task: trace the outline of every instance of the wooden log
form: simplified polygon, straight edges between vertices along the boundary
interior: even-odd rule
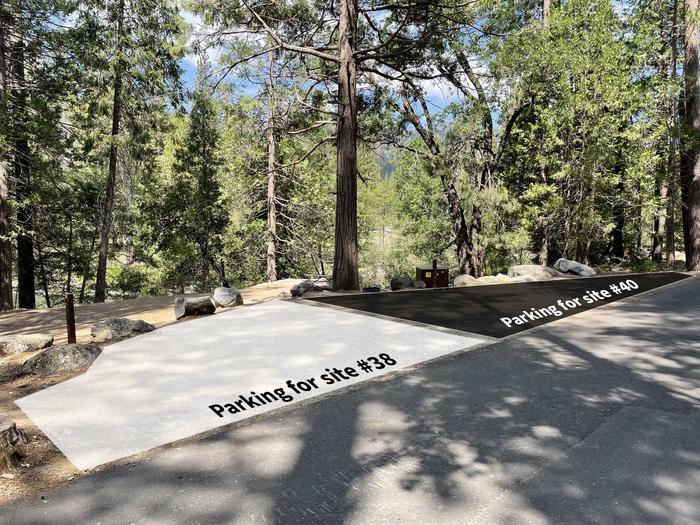
[[[175,302],[174,310],[177,319],[190,316],[210,315],[215,313],[216,307],[209,297],[193,298],[178,297]]]
[[[27,455],[27,440],[23,433],[17,429],[15,423],[8,419],[0,418],[0,473],[10,473],[20,466],[21,460]]]

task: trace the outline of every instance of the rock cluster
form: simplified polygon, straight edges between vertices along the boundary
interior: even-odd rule
[[[310,291],[328,291],[332,290],[332,281],[325,277],[321,277],[317,279],[309,279],[297,284],[290,289],[292,297],[299,297]]]
[[[530,276],[538,280],[549,280],[555,277],[564,275],[561,272],[543,265],[525,264],[523,265],[516,265],[509,268],[508,273],[508,277],[519,277]]]
[[[426,283],[421,280],[417,280],[407,276],[402,276],[394,278],[390,281],[390,287],[392,291],[395,291],[408,288],[421,289],[426,287]]]
[[[529,275],[523,275],[512,277],[500,273],[495,276],[484,276],[477,278],[466,274],[462,274],[456,277],[453,283],[453,287],[465,287],[500,284],[527,282],[532,282],[544,279],[539,279]]]
[[[597,272],[590,267],[574,261],[570,261],[562,258],[555,263],[554,268],[550,268],[546,266],[533,264],[515,265],[509,268],[507,275],[499,274],[495,276],[484,276],[477,278],[469,275],[463,274],[456,277],[453,284],[454,287],[464,287],[491,284],[543,281],[550,280],[556,277],[566,277],[572,274],[588,277],[593,275]]]

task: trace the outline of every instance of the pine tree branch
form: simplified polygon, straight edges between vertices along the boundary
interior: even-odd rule
[[[340,62],[339,58],[312,47],[298,46],[290,44],[286,44],[272,28],[270,28],[260,15],[252,8],[248,4],[245,0],[242,0],[243,5],[249,10],[256,20],[260,23],[263,28],[279,47],[287,50],[310,55],[315,56],[324,60],[336,63]]]

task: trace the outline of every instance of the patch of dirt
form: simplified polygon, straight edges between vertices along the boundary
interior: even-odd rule
[[[0,507],[22,498],[36,496],[53,488],[89,473],[78,471],[55,446],[15,404],[15,400],[82,374],[87,369],[48,376],[26,376],[16,377],[16,371],[21,364],[39,351],[15,354],[0,358],[0,414],[12,420],[28,439],[28,455],[11,477],[0,477]],[[91,342],[90,328],[94,322],[112,317],[124,317],[136,320],[140,319],[160,327],[177,322],[187,322],[193,318],[176,321],[173,308],[175,296],[159,296],[96,304],[76,305],[76,335],[79,343]],[[0,314],[0,335],[47,333],[55,336],[54,345],[65,344],[67,339],[63,306],[51,309],[14,311]],[[265,283],[239,290],[244,298],[244,305],[252,305],[288,296],[290,288],[301,281],[300,279],[286,279],[271,283]]]
[[[76,335],[79,343],[91,342],[90,327],[97,321],[113,317],[122,317],[136,320],[140,319],[160,327],[176,322],[173,307],[176,296],[157,296],[95,304],[75,305]],[[51,309],[33,310],[21,310],[0,314],[0,335],[46,333],[55,336],[54,345],[65,344],[67,340],[65,324],[65,311],[62,305]],[[241,289],[244,305],[251,305],[276,299],[284,292],[289,292],[290,288],[303,280],[300,279],[285,279],[271,283],[265,283]],[[196,294],[189,297],[201,297],[209,294]]]

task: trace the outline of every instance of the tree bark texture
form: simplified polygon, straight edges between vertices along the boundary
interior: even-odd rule
[[[277,281],[276,247],[277,231],[276,202],[276,149],[277,143],[275,129],[274,75],[275,58],[273,49],[268,52],[268,118],[267,141],[268,152],[267,167],[267,247],[266,255],[267,267],[266,273],[268,282]]]
[[[684,151],[684,159],[681,176],[684,205],[684,229],[686,260],[686,266],[689,271],[700,271],[700,75],[698,31],[695,19],[698,13],[698,0],[685,0],[685,21],[686,25],[684,42],[685,50],[685,66],[684,70],[685,92],[685,117],[687,130],[689,134]]]
[[[100,241],[95,290],[95,303],[104,302],[106,297],[106,275],[109,244],[112,228],[117,168],[118,146],[117,142],[120,130],[122,108],[123,60],[121,56],[123,52],[124,22],[124,0],[120,0],[118,7],[117,32],[119,42],[114,74],[111,140],[106,191],[103,213],[103,220]]]
[[[15,423],[7,419],[0,418],[0,473],[10,473],[20,466],[21,460],[26,456],[27,450],[26,448],[27,440],[23,433],[17,429]]]
[[[340,0],[339,39],[338,104],[337,132],[335,243],[334,255],[333,284],[335,290],[359,290],[357,213],[357,119],[358,113],[356,80],[357,66],[355,57],[356,45],[356,35],[358,12],[355,0]]]
[[[9,153],[9,145],[5,143],[0,143],[0,311],[13,309],[13,295],[12,286],[13,270],[10,216],[10,172],[8,168]],[[8,105],[9,79],[6,28],[10,26],[11,19],[10,15],[0,6],[0,114],[4,115],[0,123],[1,128],[7,128],[6,116]],[[3,129],[2,135],[7,136],[6,129]]]
[[[33,240],[33,211],[30,203],[31,187],[31,157],[26,127],[26,123],[29,119],[26,115],[27,96],[25,84],[24,49],[24,43],[21,36],[13,46],[12,57],[12,65],[15,88],[14,100],[16,117],[14,163],[14,171],[17,205],[17,224],[18,228],[17,243],[18,303],[19,308],[35,309],[36,305],[35,296],[35,267]]]

